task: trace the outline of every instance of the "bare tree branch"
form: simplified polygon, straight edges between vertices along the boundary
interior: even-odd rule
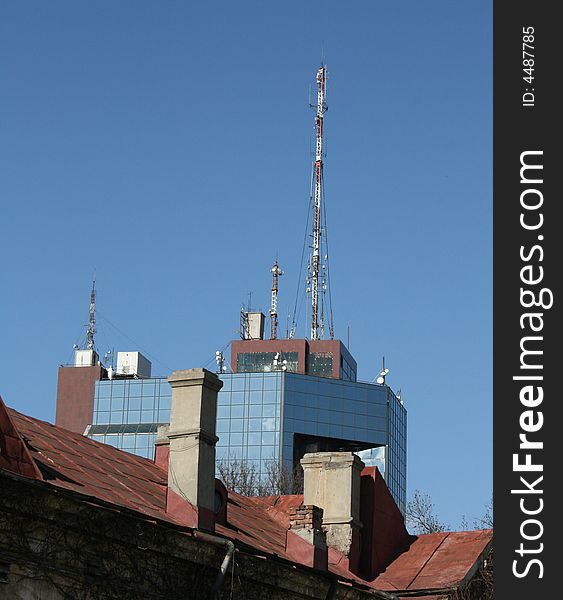
[[[244,459],[228,461],[224,459],[217,462],[217,469],[219,477],[227,489],[248,496],[265,496],[303,493],[303,471],[299,464],[292,470],[288,469],[280,460],[273,458],[264,462],[265,472],[259,473],[254,464]]]
[[[219,477],[227,489],[246,496],[253,496],[258,495],[259,481],[259,475],[256,470],[254,463],[250,463],[246,460],[242,459],[240,460],[220,460],[217,464],[217,469]]]
[[[485,507],[485,511],[483,515],[479,518],[474,520],[473,525],[477,528],[487,528],[485,529],[493,528],[493,502],[492,497]]]
[[[424,534],[442,532],[448,530],[449,526],[439,521],[434,512],[434,506],[428,495],[419,490],[415,490],[413,496],[407,504],[406,511],[406,522],[412,529],[414,534]]]

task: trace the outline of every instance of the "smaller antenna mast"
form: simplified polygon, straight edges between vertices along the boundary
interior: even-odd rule
[[[94,349],[95,318],[95,278],[92,283],[92,288],[90,296],[89,322],[87,336],[87,349],[92,350]]]
[[[279,267],[277,257],[271,270],[272,274],[271,306],[270,311],[270,323],[271,327],[270,332],[270,339],[277,339],[278,316],[277,309],[279,285],[279,277],[283,275],[283,271]]]
[[[385,367],[385,358],[383,355],[382,360],[382,369],[376,379],[376,383],[382,385],[386,384],[385,383],[385,379],[389,372],[389,369]]]
[[[215,355],[215,359],[217,364],[217,373],[222,373],[226,372],[227,369],[225,365],[225,360],[224,353],[221,351],[216,351]]]

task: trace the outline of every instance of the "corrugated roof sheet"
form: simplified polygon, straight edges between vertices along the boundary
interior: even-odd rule
[[[8,409],[8,414],[26,442],[29,451],[45,480],[54,485],[137,511],[149,516],[178,523],[166,510],[167,473],[152,461],[92,440],[81,435],[24,415],[12,409]],[[228,526],[216,525],[216,532],[267,554],[276,554],[289,560],[285,552],[285,538],[290,519],[282,509],[302,503],[302,496],[273,497],[261,499],[228,492]]]
[[[375,579],[373,583],[378,589],[389,591],[424,589],[440,589],[454,587],[464,579],[473,564],[477,561],[492,538],[492,530],[480,530],[476,531],[452,532],[435,533],[418,536],[406,552],[402,554],[388,566],[386,570]]]

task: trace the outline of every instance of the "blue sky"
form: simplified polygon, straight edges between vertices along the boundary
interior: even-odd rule
[[[477,1],[249,2],[59,1],[3,2],[0,7],[0,196],[2,204],[0,328],[0,393],[8,405],[42,419],[54,421],[58,365],[71,361],[73,344],[84,339],[91,279],[97,274],[98,350],[144,350],[153,363],[153,374],[167,375],[172,369],[208,366],[215,351],[237,337],[239,310],[251,290],[254,307],[268,310],[271,265],[277,254],[285,275],[280,281],[280,319],[294,303],[308,201],[314,114],[307,105],[323,48],[329,74],[325,174],[335,334],[349,343],[363,380],[374,380],[384,354],[390,386],[402,392],[409,418],[408,489],[429,493],[440,517],[454,527],[481,515],[492,494],[492,100],[491,1]]]

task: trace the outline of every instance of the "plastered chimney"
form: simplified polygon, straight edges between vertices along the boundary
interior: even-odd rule
[[[215,446],[218,439],[216,433],[217,395],[223,384],[217,375],[205,369],[191,369],[173,372],[168,379],[172,389],[170,428],[167,434],[169,443],[167,510],[191,526],[203,529],[214,530],[215,464]]]
[[[360,539],[359,535],[361,526],[360,517],[360,474],[365,465],[358,456],[350,452],[320,452],[307,454],[300,461],[304,471],[304,505],[314,505],[323,509],[322,526],[326,534],[327,544],[348,557],[351,569],[355,569],[359,560]]]

